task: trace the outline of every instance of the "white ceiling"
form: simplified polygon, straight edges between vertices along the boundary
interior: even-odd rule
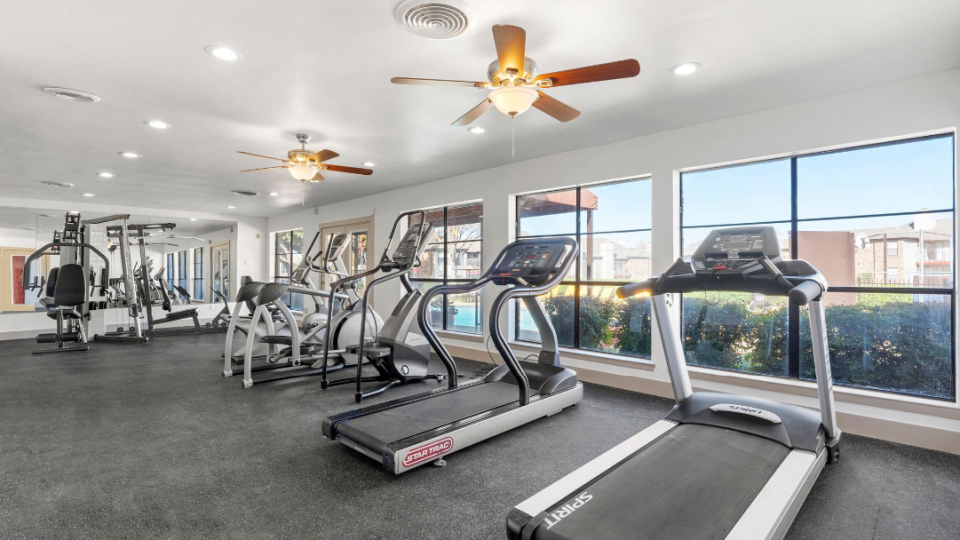
[[[306,206],[317,206],[531,158],[822,97],[960,66],[960,2],[953,0],[686,0],[682,2],[657,0],[470,0],[477,21],[472,33],[452,40],[429,40],[403,31],[392,18],[398,0],[251,0],[130,2],[122,0],[6,2],[0,22],[0,182],[4,196],[48,200],[75,200],[80,192],[94,192],[98,203],[258,216],[275,215],[301,207],[300,185],[282,170],[240,174],[238,170],[271,165],[269,161],[235,154],[239,150],[283,157],[300,130],[314,135],[308,149],[330,148],[342,156],[330,162],[355,167],[369,160],[377,163],[373,177],[328,173],[326,182],[306,186]],[[643,68],[638,78],[552,89],[549,94],[584,112],[581,117],[564,125],[533,109],[517,118],[517,155],[510,156],[510,121],[493,111],[476,122],[488,131],[478,136],[449,125],[486,96],[483,91],[466,88],[392,86],[391,76],[482,80],[495,53],[489,27],[498,23],[520,25],[528,31],[527,52],[546,72],[635,57]],[[40,91],[49,85],[73,88],[99,94],[103,102],[88,105],[60,100]],[[204,53],[205,45],[228,45],[246,56],[240,63],[224,63]],[[682,78],[669,73],[670,67],[690,60],[704,65],[694,76]],[[142,122],[157,117],[175,126],[163,132],[147,128]],[[239,188],[262,192],[262,197],[240,199],[229,192]],[[44,186],[43,179],[73,183],[70,191]],[[127,149],[144,154],[139,160],[126,160],[116,154]],[[96,171],[116,172],[114,180],[99,179]]]
[[[18,237],[35,236],[44,243],[50,241],[54,230],[63,230],[65,212],[61,210],[53,210],[41,208],[16,208],[0,206],[0,229],[5,229],[11,232],[17,232]],[[220,221],[216,220],[200,219],[194,221],[164,217],[141,215],[130,215],[129,224],[173,223],[175,227],[172,231],[156,232],[154,236],[167,236],[171,234],[183,237],[200,235],[220,230],[236,225],[236,221],[228,220]],[[85,220],[113,215],[102,212],[81,212],[81,219]],[[176,239],[170,241],[176,244]]]

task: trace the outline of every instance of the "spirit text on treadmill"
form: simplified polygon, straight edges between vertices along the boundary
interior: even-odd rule
[[[404,458],[402,463],[404,467],[409,467],[447,452],[452,448],[454,442],[452,438],[448,437],[436,441],[411,450]]]
[[[544,520],[547,525],[547,529],[549,529],[571,514],[576,510],[581,507],[592,499],[593,495],[583,492],[570,503],[565,505],[550,513]]]

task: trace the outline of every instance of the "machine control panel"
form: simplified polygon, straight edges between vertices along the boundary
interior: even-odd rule
[[[722,273],[741,273],[759,267],[759,260],[765,257],[775,264],[780,263],[782,259],[781,248],[775,229],[771,227],[741,227],[737,228],[718,229],[710,232],[697,249],[691,258],[691,263],[695,271],[713,274]]]
[[[392,256],[393,261],[402,267],[406,267],[415,263],[416,259],[426,248],[428,242],[429,236],[432,232],[432,224],[428,223],[417,224],[408,228],[394,252]]]
[[[346,247],[347,233],[338,233],[333,235],[330,240],[326,254],[325,260],[327,263],[331,263],[341,256],[342,253]]]
[[[521,278],[529,284],[535,286],[548,281],[557,267],[561,265],[565,256],[569,256],[567,244],[558,242],[545,242],[541,240],[533,240],[529,241],[521,241],[508,248],[507,252],[501,255],[498,266],[492,270],[493,276]]]

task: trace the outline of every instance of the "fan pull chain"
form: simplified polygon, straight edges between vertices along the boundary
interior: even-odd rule
[[[305,207],[305,182],[301,181],[301,205]]]
[[[515,157],[515,116],[511,116],[511,123],[512,137],[511,144],[512,142],[511,151],[511,155]]]

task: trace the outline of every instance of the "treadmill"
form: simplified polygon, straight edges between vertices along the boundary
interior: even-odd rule
[[[340,442],[377,461],[396,475],[431,462],[443,466],[447,455],[537,419],[553,415],[581,400],[583,391],[575,371],[561,366],[556,333],[537,296],[547,293],[559,284],[577,259],[578,247],[574,240],[567,238],[519,240],[505,247],[491,268],[473,282],[432,287],[420,301],[418,320],[422,332],[447,368],[448,387],[325,418],[322,429],[324,437]],[[491,337],[504,362],[485,376],[459,385],[456,364],[429,324],[429,307],[433,298],[441,294],[464,294],[478,290],[488,283],[508,287],[495,298],[488,320]],[[502,309],[514,297],[523,301],[541,335],[542,347],[536,362],[518,362],[499,329],[498,321]]]
[[[667,416],[515,507],[506,518],[507,537],[512,540],[632,539],[653,540],[763,540],[783,538],[824,465],[838,460],[841,431],[837,427],[822,297],[828,288],[824,276],[805,260],[782,260],[779,241],[773,227],[756,226],[718,229],[708,235],[687,264],[681,258],[660,276],[621,287],[617,292],[620,299],[641,293],[650,293],[677,405]],[[764,399],[714,392],[692,392],[679,331],[670,307],[680,300],[676,295],[703,291],[744,292],[787,297],[793,304],[808,306],[820,411]]]

